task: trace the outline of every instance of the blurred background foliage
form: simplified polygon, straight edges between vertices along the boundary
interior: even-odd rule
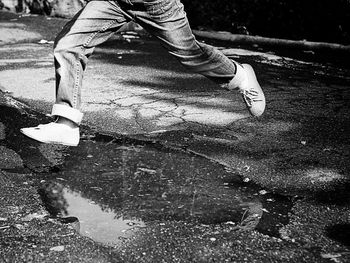
[[[350,0],[182,0],[189,18],[191,24],[193,28],[219,31],[227,31],[235,33],[299,40],[305,39],[310,41],[333,42],[348,44],[350,43]]]
[[[191,24],[194,29],[198,29],[220,31],[226,31],[238,34],[246,34],[258,36],[290,39],[293,40],[303,40],[325,42],[333,42],[343,44],[350,44],[350,0],[181,0],[183,2]],[[11,5],[19,12],[26,12],[64,17],[70,17],[80,9],[88,0],[0,0],[0,4],[9,6]]]

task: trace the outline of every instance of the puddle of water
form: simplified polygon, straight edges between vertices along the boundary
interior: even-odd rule
[[[66,159],[56,173],[46,174],[46,184],[39,191],[48,211],[53,216],[63,216],[78,217],[80,224],[80,233],[105,244],[117,245],[120,241],[136,233],[140,227],[147,227],[147,223],[172,221],[187,222],[209,225],[220,225],[229,224],[240,229],[259,229],[265,233],[278,236],[278,229],[287,222],[291,204],[287,199],[282,202],[277,196],[269,194],[259,194],[260,189],[253,185],[243,182],[238,175],[228,171],[222,166],[204,158],[177,151],[172,151],[150,145],[139,145],[123,144],[111,142],[113,138],[105,138],[109,143],[97,137],[96,141],[82,141],[78,147],[69,149]]]
[[[121,217],[117,217],[115,213],[110,208],[103,208],[96,204],[84,198],[78,193],[65,188],[63,191],[64,197],[67,201],[67,205],[66,212],[68,216],[74,216],[79,219],[80,227],[80,234],[93,238],[96,241],[107,244],[116,244],[120,239],[129,237],[136,228],[145,226],[143,222],[139,220],[128,220]]]
[[[116,214],[113,210],[108,207],[102,206],[82,196],[81,193],[74,191],[57,182],[49,182],[42,185],[39,190],[39,194],[44,202],[46,208],[52,216],[59,219],[62,223],[71,224],[81,235],[89,237],[98,242],[108,245],[116,245],[123,239],[131,237],[134,232],[141,227],[145,227],[145,224],[141,220],[135,219],[128,219],[124,218],[120,215]]]
[[[39,192],[47,209],[53,217],[61,218],[61,222],[73,224],[78,217],[80,225],[80,233],[90,234],[91,239],[108,244],[119,244],[121,238],[134,235],[143,225],[148,230],[152,223],[166,225],[167,222],[178,222],[191,225],[232,226],[241,229],[254,229],[278,232],[279,226],[272,220],[270,225],[267,215],[273,214],[281,206],[277,198],[273,208],[267,207],[267,196],[259,194],[259,187],[243,182],[237,174],[227,171],[223,166],[204,158],[184,152],[167,150],[159,145],[129,140],[122,141],[116,138],[100,135],[84,137],[78,147],[65,148],[42,144],[30,140],[19,134],[19,127],[33,126],[33,119],[24,118],[16,108],[2,107],[1,116],[6,129],[6,147],[19,153],[25,165],[19,168],[18,173],[35,173],[32,179],[39,185],[40,180],[45,180],[46,184],[40,188]],[[283,208],[282,213],[287,216],[288,208]],[[112,239],[105,234],[112,232]],[[23,120],[20,122],[12,122],[15,120]],[[59,157],[59,163],[54,159]]]

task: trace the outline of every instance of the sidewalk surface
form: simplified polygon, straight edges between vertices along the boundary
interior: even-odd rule
[[[350,153],[350,69],[338,64],[316,59],[312,61],[283,56],[257,49],[253,51],[223,44],[222,51],[240,62],[253,64],[267,99],[267,110],[263,117],[257,119],[250,117],[238,93],[222,90],[204,77],[186,72],[154,39],[146,35],[129,32],[117,35],[96,49],[88,64],[82,95],[84,118],[81,143],[75,150],[60,146],[42,145],[24,137],[19,132],[20,128],[50,120],[48,116],[55,97],[52,41],[66,20],[36,16],[21,16],[5,12],[0,12],[0,223],[0,261],[9,262],[249,262],[350,262],[350,193],[349,189]],[[104,211],[117,210],[119,216],[142,220],[141,233],[117,246],[108,246],[79,235],[72,224],[53,218],[43,200],[40,186],[53,178],[64,182],[102,206]],[[158,202],[151,200],[143,192],[141,200],[115,194],[118,205],[110,201],[117,188],[105,189],[121,182],[123,186],[120,190],[148,187],[157,194]],[[109,177],[113,167],[135,170],[133,180],[114,178],[102,185],[96,178],[97,171]],[[199,207],[198,214],[178,212],[192,201]],[[233,204],[245,208],[240,224],[233,220],[236,209]],[[170,181],[179,186],[173,194],[163,189],[163,178],[168,190]],[[258,218],[250,228],[243,224],[246,215]],[[224,214],[218,222],[209,219],[218,218],[220,213]],[[105,168],[98,170],[95,166],[103,163]],[[163,176],[154,179],[160,170]]]

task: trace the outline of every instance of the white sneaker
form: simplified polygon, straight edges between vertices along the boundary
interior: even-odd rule
[[[24,128],[20,130],[23,134],[33,139],[44,143],[59,144],[69,146],[77,146],[79,142],[80,138],[79,127],[72,128],[65,124],[53,122],[47,124],[43,124],[36,127]]]
[[[239,65],[236,64],[237,68],[236,75],[230,84],[234,88],[238,88],[249,111],[253,116],[257,117],[262,115],[265,109],[266,105],[265,97],[263,91],[260,86],[257,80],[255,73],[253,69],[249,64],[245,64]]]
[[[265,109],[266,105],[265,97],[263,92],[258,82],[254,71],[252,67],[248,64],[242,64],[242,65],[245,70],[247,78],[244,80],[239,88],[245,103],[246,104],[248,109],[253,116],[257,117],[262,115]]]

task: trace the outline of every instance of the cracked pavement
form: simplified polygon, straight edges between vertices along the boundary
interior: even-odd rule
[[[320,59],[317,54],[310,59],[296,58],[284,51],[284,55],[255,48],[251,50],[240,48],[226,42],[218,46],[226,54],[239,61],[253,64],[267,97],[267,110],[263,118],[255,119],[249,116],[238,93],[223,90],[203,77],[187,72],[152,39],[145,35],[126,34],[116,35],[109,41],[96,49],[88,64],[82,95],[84,116],[82,149],[88,148],[88,137],[95,132],[114,137],[146,143],[156,143],[168,148],[183,151],[191,158],[203,157],[213,163],[223,166],[227,172],[245,182],[250,182],[267,191],[286,196],[292,200],[288,223],[278,228],[278,237],[266,235],[254,230],[236,233],[231,237],[218,226],[214,226],[211,242],[199,235],[192,240],[187,236],[203,229],[176,222],[169,237],[159,233],[158,227],[150,230],[158,233],[131,246],[130,250],[111,250],[76,235],[67,228],[50,221],[34,222],[26,234],[34,239],[38,234],[46,243],[43,233],[59,233],[47,244],[76,244],[73,249],[62,253],[66,261],[81,262],[151,262],[162,262],[162,256],[167,255],[167,262],[209,261],[230,262],[348,262],[350,255],[348,238],[350,221],[349,203],[350,139],[350,69],[343,64]],[[54,77],[52,49],[52,39],[66,21],[47,17],[23,16],[0,12],[0,95],[3,112],[0,122],[1,156],[1,199],[6,209],[0,216],[1,227],[6,227],[7,218],[15,218],[35,213],[45,213],[37,195],[30,182],[44,171],[54,169],[64,158],[64,151],[57,146],[37,145],[12,131],[29,124],[34,125],[50,119],[44,115],[50,112],[54,97]],[[35,247],[26,247],[26,241],[21,240],[21,228],[12,230],[20,237],[14,240],[23,246],[18,254],[10,238],[1,243],[6,249],[0,255],[18,261],[60,262],[60,257],[32,242]],[[24,175],[14,169],[25,166],[29,173]],[[29,146],[29,153],[21,153],[21,145]],[[263,216],[273,218],[266,209]],[[15,199],[17,191],[23,198]],[[221,190],[213,185],[213,192]],[[188,248],[181,245],[184,239]],[[143,255],[148,248],[150,255]],[[166,246],[173,248],[166,252]]]

